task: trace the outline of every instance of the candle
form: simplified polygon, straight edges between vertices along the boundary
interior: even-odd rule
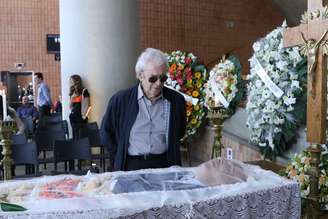
[[[2,92],[3,107],[3,120],[6,120],[7,116],[7,110],[6,97],[5,90],[2,90],[1,94]]]

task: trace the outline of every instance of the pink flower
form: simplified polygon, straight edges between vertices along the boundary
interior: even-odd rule
[[[184,84],[183,83],[183,79],[181,77],[177,77],[179,78],[176,78],[177,83],[180,85]]]
[[[190,71],[191,72],[187,72],[186,75],[187,80],[191,80],[192,78],[192,72]]]
[[[192,73],[191,70],[190,66],[189,68],[188,66],[186,69],[185,67],[185,71],[184,69],[185,73],[189,74],[187,73]]]
[[[186,57],[184,61],[185,61],[185,65],[186,63],[187,65],[191,63],[191,61],[192,61],[190,57]]]

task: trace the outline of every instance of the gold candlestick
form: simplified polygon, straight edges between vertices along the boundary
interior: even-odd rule
[[[222,134],[223,123],[224,121],[228,116],[226,112],[226,109],[221,107],[210,107],[210,109],[208,113],[208,117],[210,120],[210,124],[211,128],[214,132],[214,142],[212,148],[212,152],[211,156],[212,160],[213,158],[221,156],[221,151],[222,153],[223,146],[221,142]]]
[[[321,145],[317,144],[313,144],[306,150],[311,153],[310,154],[311,157],[310,162],[310,167],[307,173],[310,177],[310,192],[307,198],[306,209],[306,214],[305,219],[319,218],[320,211],[319,194],[319,186],[320,168],[319,170],[320,159],[322,148],[321,150]]]
[[[12,144],[11,135],[13,134],[16,129],[16,125],[15,121],[0,121],[0,136],[1,140],[0,144],[2,147],[2,152],[3,158],[1,162],[4,172],[4,180],[8,180],[12,179],[12,173],[11,169],[12,167],[12,163],[11,152],[12,154],[11,145]]]

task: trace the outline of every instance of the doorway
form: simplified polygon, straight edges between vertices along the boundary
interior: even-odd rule
[[[30,71],[31,72],[9,72],[7,76],[7,95],[8,105],[12,107],[16,110],[21,104],[21,100],[23,96],[28,96],[29,98],[29,102],[34,105],[34,79],[33,81],[34,72]]]

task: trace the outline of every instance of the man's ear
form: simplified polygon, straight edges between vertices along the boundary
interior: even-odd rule
[[[143,73],[141,71],[138,75],[137,79],[140,81],[142,81],[143,77]]]

